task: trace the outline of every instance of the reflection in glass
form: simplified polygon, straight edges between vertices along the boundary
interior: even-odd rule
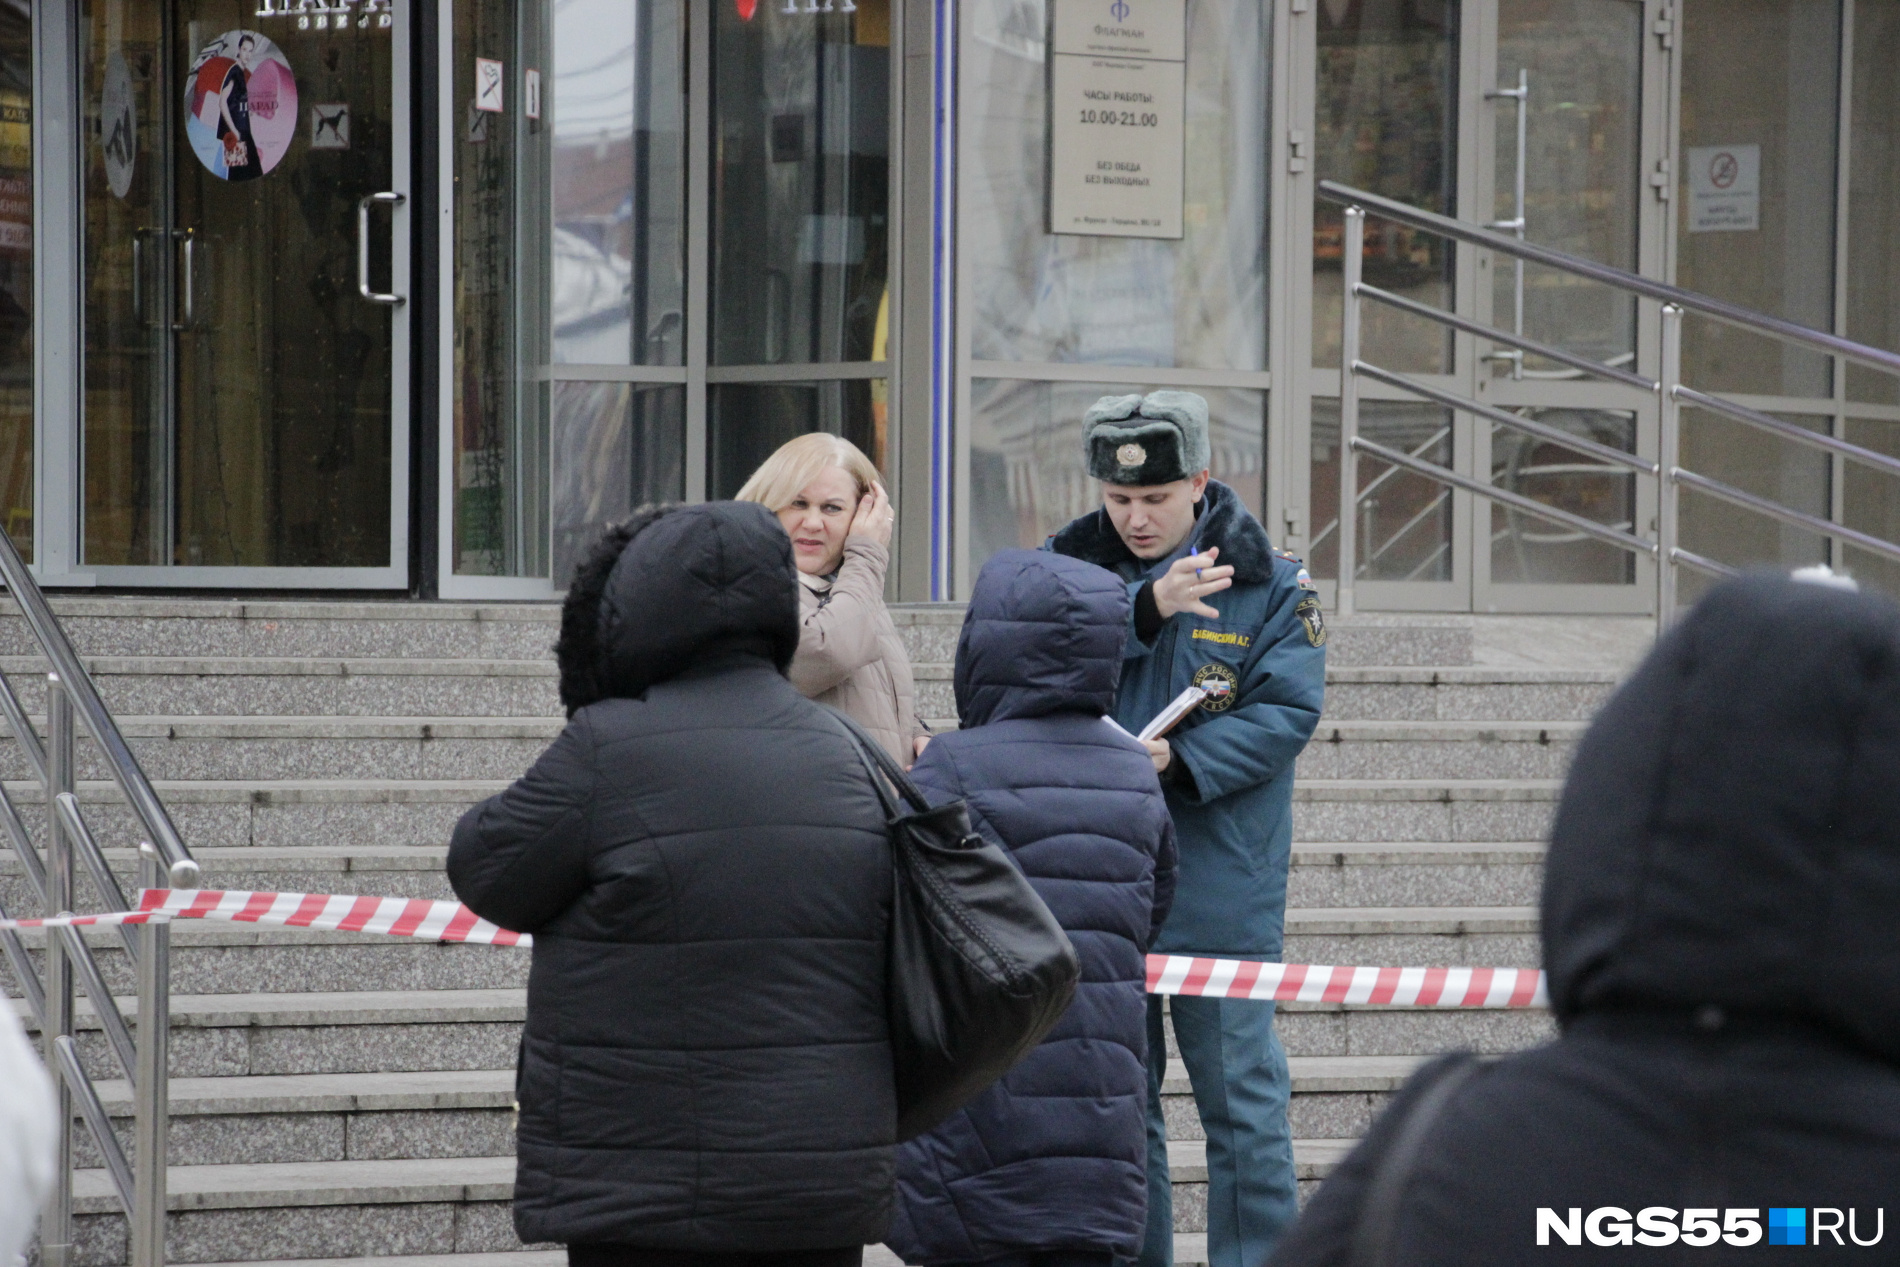
[[[1822,330],[1833,329],[1835,190],[1840,28],[1840,0],[1727,0],[1720,4],[1683,5],[1682,161],[1678,190],[1677,285]],[[1684,379],[1703,389],[1769,394],[1826,396],[1832,391],[1829,358],[1693,316],[1684,324]],[[1717,229],[1697,217],[1694,190],[1719,180],[1723,154],[1746,147],[1759,149],[1759,190],[1753,222]],[[1892,74],[1889,50],[1882,74]]]
[[[1847,526],[1891,542],[1900,542],[1900,481],[1861,464],[1848,461],[1842,488],[1842,517]],[[1847,546],[1841,564],[1864,584],[1873,586],[1900,599],[1900,564]],[[1900,458],[1900,421],[1848,418],[1845,436],[1850,442]]]
[[[85,9],[84,99],[90,110],[116,109],[85,130],[86,391],[84,560],[109,565],[380,567],[390,566],[392,310],[361,300],[356,287],[356,203],[364,195],[389,188],[393,140],[392,30],[372,24],[322,31],[265,21],[262,31],[294,69],[302,101],[351,103],[350,148],[309,147],[300,120],[284,120],[275,91],[252,91],[249,115],[260,131],[268,118],[297,138],[263,179],[227,181],[213,174],[185,144],[176,124],[186,71],[229,24],[229,12],[192,0],[164,6],[101,0]],[[372,254],[372,276],[388,284],[387,215]]]
[[[714,5],[712,279],[711,362],[720,365],[868,361],[887,288],[890,0],[859,0],[854,11],[726,3]]]
[[[1635,474],[1628,469],[1601,463],[1579,452],[1495,424],[1491,430],[1491,481],[1495,486],[1626,532],[1634,532]],[[1634,554],[1591,538],[1558,524],[1491,502],[1491,577],[1498,583],[1633,584],[1635,577]],[[1597,410],[1524,407],[1514,412],[1575,436],[1627,452],[1634,452],[1637,422],[1632,414]]]
[[[106,0],[87,5],[83,99],[103,104],[108,76],[114,81],[114,102],[129,101],[109,125],[87,129],[84,233],[85,377],[83,558],[94,564],[162,565],[168,562],[170,480],[166,416],[169,408],[167,314],[172,312],[173,249],[166,241],[163,182],[155,180],[165,128],[155,112],[163,81],[161,12],[157,6]],[[118,189],[107,175],[107,146],[111,146]]]
[[[1857,0],[1854,9],[1854,54],[1852,125],[1850,136],[1848,249],[1853,263],[1848,272],[1847,335],[1858,341],[1891,350],[1900,350],[1900,75],[1894,74],[1894,51],[1900,48],[1900,0]],[[1900,405],[1900,377],[1849,365],[1846,386],[1851,400]]]
[[[563,382],[552,385],[550,408],[552,499],[552,573],[556,586],[564,586],[600,532],[645,505],[680,500],[684,495],[684,387],[679,385],[652,385],[617,382]]]
[[[34,527],[33,474],[33,246],[34,232],[31,147],[32,31],[31,10],[23,0],[0,5],[0,524],[29,563],[33,558]]]
[[[1355,579],[1418,582],[1451,580],[1452,504],[1449,487],[1360,453],[1357,468],[1359,480]],[[1337,579],[1339,564],[1338,526],[1340,421],[1338,400],[1317,398],[1313,402],[1311,442],[1314,534],[1306,555],[1313,576]],[[1361,401],[1358,433],[1365,439],[1447,468],[1451,465],[1453,440],[1450,414],[1434,405],[1405,402]]]
[[[979,379],[972,383],[970,441],[970,564],[973,571],[999,549],[1038,547],[1051,532],[1101,505],[1100,485],[1088,476],[1082,446],[1082,416],[1100,396],[1151,391],[1143,384],[1042,382]],[[1252,512],[1259,516],[1263,468],[1264,393],[1252,390],[1196,388],[1209,404],[1213,476],[1234,489]]]
[[[1439,213],[1454,214],[1458,6],[1450,0],[1368,3],[1319,3],[1315,161],[1316,175]],[[1364,280],[1440,308],[1450,306],[1452,252],[1445,240],[1368,217],[1365,235]],[[1389,368],[1428,372],[1449,369],[1450,338],[1443,328],[1373,303],[1363,309],[1362,356]],[[1313,341],[1314,365],[1331,368],[1339,364],[1343,209],[1322,201],[1315,206]]]
[[[1072,362],[1259,370],[1265,365],[1267,182],[1269,87],[1268,8],[1254,0],[1187,0],[1187,76],[1184,235],[1179,241],[1047,234],[1045,228],[1046,107],[1043,0],[976,0],[970,7],[970,38],[961,47],[966,164],[959,176],[965,191],[959,242],[971,269],[972,351],[977,360]]]
[[[522,67],[542,63],[542,28],[534,21],[518,22],[511,0],[454,0],[454,66],[470,69],[477,57],[501,61],[508,68],[500,114],[475,110],[473,73],[452,76],[453,130],[447,139],[454,156],[453,354],[455,371],[452,560],[457,575],[546,576],[546,433],[535,392],[522,393],[518,341],[531,345],[538,322],[526,298],[543,286],[530,257],[517,251],[517,236],[536,238],[544,221],[540,204],[520,196],[523,171],[546,156],[542,121],[525,120],[521,111]]]
[[[802,434],[820,430],[844,437],[865,453],[881,471],[888,469],[884,435],[874,404],[871,379],[763,384],[716,383],[709,387],[709,450],[711,461],[709,497],[731,498],[758,466],[783,443]]]
[[[1642,5],[1631,0],[1502,0],[1499,7],[1498,76],[1500,84],[1516,85],[1520,68],[1527,73],[1526,237],[1530,241],[1635,272],[1640,181]],[[1528,265],[1524,271],[1526,334],[1596,358],[1629,364],[1635,337],[1635,297],[1549,269]],[[1496,181],[1492,215],[1501,220],[1515,216],[1516,105],[1504,98],[1495,102]],[[1494,321],[1505,330],[1513,326],[1516,278],[1511,259],[1494,260]],[[1532,361],[1527,367],[1533,377],[1576,377],[1576,372]]]
[[[551,170],[552,228],[549,240],[551,360],[556,364],[679,365],[684,359],[684,223],[683,18],[681,0],[553,0],[552,9],[553,68],[542,108],[552,130]]]
[[[1830,516],[1829,455],[1701,411],[1683,410],[1682,467],[1817,517]],[[1681,497],[1680,530],[1682,547],[1732,566],[1765,565],[1788,568],[1826,561],[1825,544],[1820,536],[1754,512],[1686,490]],[[1827,418],[1777,413],[1783,420],[1811,430],[1827,431]],[[1692,601],[1690,577],[1699,575],[1682,570],[1684,602]],[[1697,580],[1692,594],[1699,594],[1707,583]]]

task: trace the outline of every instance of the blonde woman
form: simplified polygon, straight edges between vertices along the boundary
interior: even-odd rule
[[[801,640],[788,671],[791,682],[804,696],[839,709],[871,731],[906,766],[928,741],[928,732],[916,716],[913,681],[909,661],[882,599],[894,513],[872,462],[848,440],[826,433],[811,433],[787,442],[762,464],[737,494],[737,500],[758,502],[776,514],[790,537],[800,582]]]

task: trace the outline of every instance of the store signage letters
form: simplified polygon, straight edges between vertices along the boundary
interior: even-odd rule
[[[361,29],[386,29],[394,25],[390,0],[303,0],[259,0],[259,5],[253,16],[260,18],[295,18],[297,30],[343,30],[352,26]]]

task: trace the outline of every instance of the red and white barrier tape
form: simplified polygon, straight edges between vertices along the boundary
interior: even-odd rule
[[[479,917],[459,902],[403,898],[246,891],[141,889],[139,908],[134,911],[55,918],[0,921],[0,928],[30,929],[63,925],[82,926],[148,923],[156,919],[203,919],[325,931],[366,932],[447,942],[464,942],[510,946],[533,944],[530,936],[503,929]]]
[[[1157,954],[1147,957],[1147,990],[1153,994],[1222,998],[1444,1008],[1540,1008],[1549,1005],[1543,972],[1534,969],[1386,967],[1338,967]],[[138,911],[39,919],[0,920],[0,928],[16,929],[149,923],[154,920],[202,919],[324,931],[363,932],[449,942],[531,947],[531,936],[499,928],[455,901],[361,896],[243,891],[142,889]]]
[[[1155,954],[1147,957],[1148,993],[1224,998],[1443,1008],[1517,1008],[1549,1006],[1543,972],[1532,969],[1451,967],[1355,967],[1270,963],[1188,956]]]

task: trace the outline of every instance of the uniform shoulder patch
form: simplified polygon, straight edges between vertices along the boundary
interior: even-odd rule
[[[1327,638],[1327,631],[1324,625],[1321,605],[1317,597],[1306,597],[1297,604],[1295,611],[1303,626],[1310,645],[1317,647],[1325,645]]]

